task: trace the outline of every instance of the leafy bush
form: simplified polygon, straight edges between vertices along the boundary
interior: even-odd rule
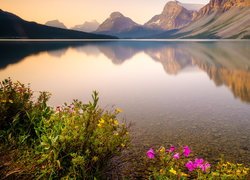
[[[83,104],[78,101],[74,101],[71,105],[67,105],[57,108],[57,112],[52,115],[49,120],[44,123],[44,131],[41,137],[41,143],[38,147],[38,150],[41,155],[39,161],[42,167],[41,176],[49,177],[84,178],[92,178],[101,176],[103,168],[110,159],[121,152],[129,143],[128,129],[125,124],[119,124],[116,117],[121,110],[117,109],[113,112],[104,111],[97,106],[98,99],[98,95],[95,91],[93,94],[93,101],[88,104]]]
[[[29,88],[19,82],[13,83],[10,78],[1,82],[0,93],[0,143],[5,144],[6,150],[2,147],[4,153],[11,144],[12,149],[19,150],[17,154],[21,155],[20,162],[16,163],[23,168],[24,173],[28,171],[37,178],[71,178],[75,179],[92,178],[103,176],[103,171],[106,165],[112,157],[120,154],[122,150],[128,146],[129,140],[128,126],[117,121],[117,115],[122,111],[118,109],[111,111],[105,111],[98,107],[98,93],[94,92],[92,96],[93,101],[85,104],[75,99],[71,105],[64,104],[62,107],[57,107],[56,110],[46,105],[50,95],[45,92],[41,92],[38,98],[34,101],[33,91]],[[28,162],[29,166],[25,166]]]
[[[46,105],[49,98],[49,93],[44,92],[40,92],[39,96],[35,102],[33,100],[33,93],[30,88],[19,82],[13,83],[11,79],[6,79],[0,83],[0,142],[7,143],[13,145],[27,144],[27,143],[31,145],[38,138],[37,133],[39,133],[37,129],[41,122],[42,118],[47,118],[52,114],[52,109]]]
[[[225,163],[221,160],[217,165],[213,167],[206,161],[202,158],[193,158],[190,156],[191,152],[190,148],[188,146],[180,147],[171,146],[168,150],[162,147],[155,151],[151,147],[151,149],[147,151],[147,156],[151,161],[151,166],[148,168],[152,171],[150,179],[157,179],[161,180],[168,179],[225,179],[247,179],[249,168],[245,167],[241,164]]]

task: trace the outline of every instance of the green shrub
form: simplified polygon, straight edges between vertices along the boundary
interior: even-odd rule
[[[57,107],[56,110],[46,105],[50,95],[45,92],[41,92],[38,98],[34,101],[33,91],[29,88],[19,82],[13,83],[10,78],[1,82],[0,93],[0,143],[6,145],[6,150],[11,146],[14,150],[19,149],[18,154],[21,154],[20,162],[16,163],[22,167],[24,172],[30,171],[36,178],[70,178],[77,179],[101,177],[106,166],[111,158],[120,154],[122,150],[128,146],[129,140],[128,126],[123,123],[118,123],[117,116],[122,110],[118,109],[111,111],[105,111],[98,107],[98,93],[94,92],[92,96],[93,101],[85,104],[75,99],[71,105],[64,104],[62,107]],[[25,167],[27,163],[31,165]],[[23,147],[20,149],[20,144]]]
[[[116,118],[120,110],[116,110],[113,112],[104,111],[97,106],[98,100],[98,95],[95,91],[93,94],[93,101],[88,104],[84,104],[78,101],[74,101],[70,106],[66,104],[62,107],[58,107],[56,112],[48,120],[44,122],[44,126],[40,144],[36,150],[41,154],[39,161],[42,170],[39,172],[42,176],[56,178],[60,177],[75,178],[92,178],[101,176],[103,168],[110,159],[121,152],[129,143],[128,129],[125,124],[119,124]]]
[[[48,118],[52,112],[51,108],[47,106],[47,102],[49,98],[49,93],[44,92],[40,92],[39,96],[35,102],[33,100],[33,93],[30,88],[19,82],[13,83],[11,79],[6,79],[0,83],[0,142],[5,143],[12,145],[28,144],[30,145],[34,143],[38,138],[37,133],[40,133],[37,131],[40,124],[42,118]]]

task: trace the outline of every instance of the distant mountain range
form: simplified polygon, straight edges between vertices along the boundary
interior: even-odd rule
[[[57,28],[67,29],[67,28],[63,23],[58,20],[53,20],[46,22],[45,25],[53,27],[59,27]]]
[[[91,21],[87,21],[80,25],[77,25],[71,28],[71,29],[79,31],[87,32],[91,32],[96,31],[100,24],[95,20]]]
[[[246,38],[250,38],[250,0],[211,0],[208,4],[203,7],[201,5],[189,4],[183,4],[177,1],[171,1],[166,4],[161,14],[155,16],[143,25],[140,25],[127,17],[118,12],[112,13],[109,18],[104,21],[99,27],[96,32],[110,35],[114,35],[123,38],[173,38]]]
[[[11,13],[0,10],[0,38],[28,38],[35,39],[33,38],[42,39],[47,39],[45,38],[53,39],[57,39],[55,38],[62,39],[110,39],[115,38],[115,37],[104,35],[99,35],[90,33],[86,33],[72,30],[68,30],[59,28],[51,27],[33,22],[29,22],[24,20],[17,16]]]
[[[193,38],[203,39],[214,38],[229,38],[233,39],[237,38],[246,39],[244,38],[250,39],[250,0],[211,0],[208,4],[202,7],[200,4],[186,4],[175,1],[171,1],[167,2],[161,13],[152,17],[152,18],[143,25],[137,23],[130,18],[125,16],[119,12],[113,12],[103,23],[99,24],[97,21],[87,22],[81,25],[77,25],[71,28],[75,31],[69,30],[65,30],[67,27],[58,20],[48,21],[45,26],[32,22],[28,22],[8,12],[0,11],[0,23],[1,27],[0,32],[0,37],[35,38],[110,38],[110,36],[116,36],[120,38],[153,38],[158,39]],[[93,34],[82,32],[92,32]],[[104,37],[102,34],[109,35]],[[48,26],[53,26],[53,28]]]

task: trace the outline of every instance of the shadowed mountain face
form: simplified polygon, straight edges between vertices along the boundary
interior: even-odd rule
[[[53,27],[55,27],[63,29],[67,29],[67,28],[63,23],[58,20],[53,20],[46,22],[45,25]]]
[[[115,37],[113,37],[105,35],[100,35],[69,30],[58,28],[45,26],[45,25],[38,24],[34,22],[30,22],[26,21],[15,15],[11,13],[0,10],[0,38],[28,38],[35,39],[33,38],[42,39],[50,38],[53,39],[105,39],[111,39]]]
[[[68,48],[72,47],[77,49],[81,52],[85,53],[85,49],[89,47],[96,49],[97,51],[86,52],[87,55],[95,55],[100,53],[104,55],[115,64],[121,66],[126,61],[131,59],[138,53],[143,52],[157,62],[161,63],[166,73],[170,75],[177,75],[186,69],[196,67],[206,72],[210,79],[214,82],[216,86],[225,86],[229,88],[236,98],[240,98],[242,101],[250,103],[250,65],[249,42],[236,42],[232,43],[228,42],[205,42],[201,43],[189,42],[125,42],[77,43],[45,43],[47,42],[39,43],[30,43],[24,42],[8,43],[0,43],[0,55],[1,61],[0,66],[0,70],[5,68],[10,64],[18,63],[27,56],[37,54],[46,51],[53,56],[61,56],[66,52]],[[15,53],[13,56],[13,49]]]
[[[127,31],[135,27],[139,26],[140,25],[136,23],[131,19],[125,16],[119,12],[113,12],[108,19],[107,19],[100,25],[96,31],[97,32],[109,34],[119,33],[120,32]]]
[[[177,1],[169,1],[165,6],[163,12],[159,15],[154,16],[154,17],[145,24],[145,26],[151,28],[156,29],[169,30],[174,29],[178,29],[190,23],[196,14],[194,11],[190,11],[185,8]]]

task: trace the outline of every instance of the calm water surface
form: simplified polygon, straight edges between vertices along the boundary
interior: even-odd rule
[[[226,159],[233,161],[243,162],[249,165],[250,157],[250,41],[246,42],[98,42],[88,42],[84,43],[76,42],[68,43],[58,42],[34,42],[30,43],[24,42],[0,42],[0,80],[10,77],[14,80],[18,80],[24,83],[31,83],[31,88],[37,91],[48,91],[53,94],[49,104],[56,106],[77,99],[88,101],[93,90],[100,91],[100,105],[109,110],[112,106],[119,107],[124,110],[120,118],[130,122],[134,122],[134,142],[138,148],[145,150],[149,147],[161,144],[188,144],[199,155],[207,158],[212,161],[217,159],[221,154],[225,154]]]

